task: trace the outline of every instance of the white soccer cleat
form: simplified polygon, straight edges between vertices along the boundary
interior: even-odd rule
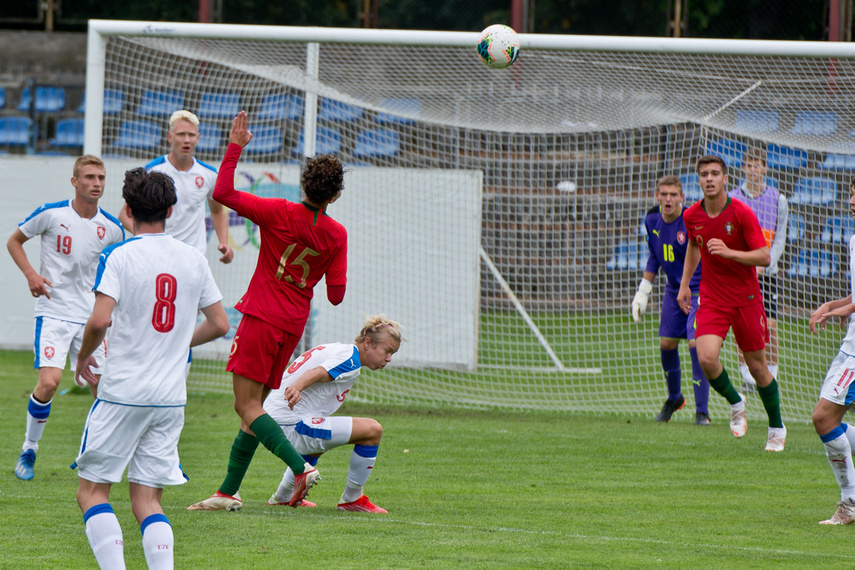
[[[747,433],[747,421],[745,411],[745,398],[740,394],[742,398],[741,402],[732,406],[731,414],[730,427],[733,435],[737,438],[741,438]]]
[[[275,492],[268,501],[267,504],[270,506],[290,506],[290,500],[283,502],[277,501]],[[293,506],[298,507],[316,507],[318,505],[305,499]]]
[[[288,504],[293,507],[298,507],[306,497],[309,491],[320,479],[320,475],[316,468],[306,462],[304,465],[304,473],[295,476],[294,490]]]
[[[786,427],[776,428],[769,427],[768,429],[767,442],[765,448],[766,451],[779,452],[784,450],[787,431]]]
[[[831,518],[823,521],[820,521],[819,524],[835,525],[848,525],[855,522],[855,504],[850,500],[846,500],[838,502],[838,509]]]
[[[220,510],[231,511],[240,511],[242,507],[242,501],[238,492],[233,496],[222,493],[218,490],[214,495],[202,501],[196,503],[188,507],[188,510],[197,510],[216,511]]]

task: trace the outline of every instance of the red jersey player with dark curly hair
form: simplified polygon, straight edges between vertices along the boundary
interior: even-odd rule
[[[744,398],[734,388],[720,360],[720,352],[728,331],[732,328],[735,339],[756,382],[758,393],[769,418],[766,451],[783,451],[787,432],[781,420],[779,389],[766,364],[765,345],[769,338],[769,329],[755,267],[770,265],[770,253],[757,217],[748,205],[727,195],[727,166],[719,156],[707,155],[697,161],[699,181],[704,194],[703,199],[685,211],[683,216],[689,240],[684,265],[683,280],[676,300],[686,314],[691,310],[689,281],[699,262],[704,266],[701,274],[699,306],[696,316],[696,347],[700,364],[711,386],[731,404],[731,431],[736,438],[744,437],[747,429]]]
[[[242,110],[235,118],[230,133],[230,143],[221,165],[213,197],[217,201],[257,224],[262,235],[258,261],[247,291],[235,307],[244,315],[235,334],[227,367],[233,374],[235,409],[241,419],[241,427],[231,449],[226,477],[214,495],[189,507],[190,510],[239,510],[242,505],[238,490],[259,442],[289,465],[296,475],[295,488],[289,505],[298,506],[319,477],[318,473],[292,446],[277,423],[263,410],[262,403],[271,390],[279,387],[286,366],[300,339],[309,315],[313,288],[325,275],[328,300],[336,306],[344,299],[346,283],[347,234],[345,228],[326,214],[325,209],[340,196],[343,188],[343,169],[339,160],[329,154],[309,159],[300,181],[306,199],[299,204],[277,198],[263,198],[234,189],[234,172],[243,147],[251,140],[252,134],[247,127],[247,114]]]

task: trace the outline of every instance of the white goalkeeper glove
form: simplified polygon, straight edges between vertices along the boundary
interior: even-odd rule
[[[652,282],[645,279],[642,279],[639,285],[631,306],[632,316],[636,323],[640,322],[643,315],[645,314],[648,302],[649,296],[652,291]]]

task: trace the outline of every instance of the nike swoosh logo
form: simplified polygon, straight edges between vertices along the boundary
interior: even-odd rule
[[[692,229],[697,230],[703,229],[703,226],[696,226]]]

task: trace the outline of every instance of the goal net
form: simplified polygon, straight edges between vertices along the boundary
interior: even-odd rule
[[[687,205],[701,196],[693,166],[700,154],[719,154],[728,162],[731,186],[740,184],[742,156],[751,146],[767,151],[767,182],[789,199],[786,250],[778,264],[778,323],[782,409],[787,421],[807,421],[824,375],[844,333],[835,326],[818,337],[808,334],[807,317],[822,301],[847,295],[849,280],[847,244],[853,228],[847,205],[849,181],[855,167],[854,46],[839,44],[522,35],[521,58],[507,70],[492,70],[480,63],[474,47],[478,34],[92,21],[90,31],[85,147],[122,166],[143,163],[166,152],[166,119],[173,110],[185,107],[200,116],[203,131],[196,157],[218,167],[236,110],[246,109],[255,136],[243,156],[235,185],[240,189],[298,200],[300,166],[307,154],[333,152],[349,169],[344,196],[329,212],[348,227],[350,239],[349,286],[345,306],[331,307],[319,285],[303,345],[353,339],[365,314],[381,312],[403,324],[407,340],[387,370],[364,374],[352,396],[365,402],[625,413],[653,416],[666,398],[657,332],[664,277],[658,276],[646,317],[636,325],[629,308],[648,256],[641,225],[660,176],[673,173],[683,178]],[[253,226],[232,213],[231,238],[238,255],[231,266],[220,265],[212,237],[208,257],[229,307],[242,295],[254,267],[258,238]],[[230,391],[224,368],[228,339],[194,351],[191,388]],[[685,343],[681,343],[683,391],[692,410],[691,366]],[[723,349],[724,363],[736,385],[741,383],[731,336]],[[714,423],[728,419],[727,402],[712,392],[709,406]],[[766,418],[755,394],[748,399],[749,417]],[[119,169],[107,166],[115,189],[122,182]],[[113,191],[112,210],[121,203]]]

